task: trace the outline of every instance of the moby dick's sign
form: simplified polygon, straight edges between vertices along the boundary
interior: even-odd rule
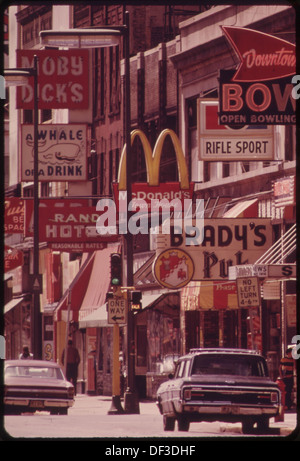
[[[296,101],[292,94],[293,88],[292,79],[296,71],[296,64],[295,45],[286,41],[261,32],[244,28],[223,26],[222,29],[238,56],[240,63],[236,70],[220,70],[220,109],[219,116],[220,124],[227,125],[283,125],[296,123]]]
[[[38,58],[38,79],[39,109],[61,109],[66,108],[70,110],[78,110],[87,109],[88,105],[89,83],[88,75],[89,59],[89,51],[86,49],[62,50],[17,50],[17,66],[20,68],[29,68],[33,67],[33,59],[36,54]],[[28,109],[33,109],[34,105],[33,91],[34,85],[32,76],[27,85],[17,88],[17,108]]]

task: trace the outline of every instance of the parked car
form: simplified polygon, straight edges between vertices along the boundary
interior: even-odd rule
[[[72,384],[67,381],[60,366],[56,363],[48,361],[32,360],[6,360],[4,368],[4,408],[5,414],[20,414],[24,412],[34,412],[38,410],[43,410],[50,411],[51,414],[68,414],[68,408],[74,404],[74,388]]]
[[[191,422],[211,421],[236,422],[241,422],[243,433],[252,433],[255,423],[260,432],[267,431],[270,419],[278,414],[280,402],[280,392],[278,386],[269,378],[267,365],[265,359],[260,355],[253,351],[237,349],[192,349],[190,353],[181,357],[176,364],[174,376],[170,374],[170,379],[159,386],[157,393],[157,405],[163,417],[164,431],[174,431],[176,419],[179,431],[188,431]]]

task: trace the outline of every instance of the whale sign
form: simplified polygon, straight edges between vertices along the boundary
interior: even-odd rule
[[[39,167],[39,181],[83,181],[87,180],[87,125],[83,124],[62,124],[58,125],[38,125],[38,145]],[[21,128],[21,132],[22,150],[21,148],[22,181],[33,181],[34,171],[33,165],[34,161],[34,126],[25,124]]]

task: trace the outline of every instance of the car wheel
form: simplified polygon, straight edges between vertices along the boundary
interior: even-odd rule
[[[178,430],[181,431],[188,431],[189,429],[190,422],[189,421],[186,417],[182,416],[178,417]]]
[[[265,417],[261,417],[257,422],[257,428],[259,433],[264,433],[268,432],[269,426],[269,418]]]
[[[242,422],[242,430],[243,434],[249,434],[253,433],[253,431],[254,421],[250,420],[246,420]]]
[[[165,416],[164,414],[163,416],[163,425],[164,431],[174,431],[175,425],[175,418]]]

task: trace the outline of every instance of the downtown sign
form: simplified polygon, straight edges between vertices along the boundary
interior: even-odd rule
[[[296,71],[296,60],[295,45],[289,42],[267,34],[253,30],[239,27],[223,26],[222,29],[237,55],[240,61],[238,69],[234,70],[220,70],[220,109],[219,114],[220,124],[227,125],[288,125],[296,123],[296,101],[293,94],[294,85],[291,80]]]

